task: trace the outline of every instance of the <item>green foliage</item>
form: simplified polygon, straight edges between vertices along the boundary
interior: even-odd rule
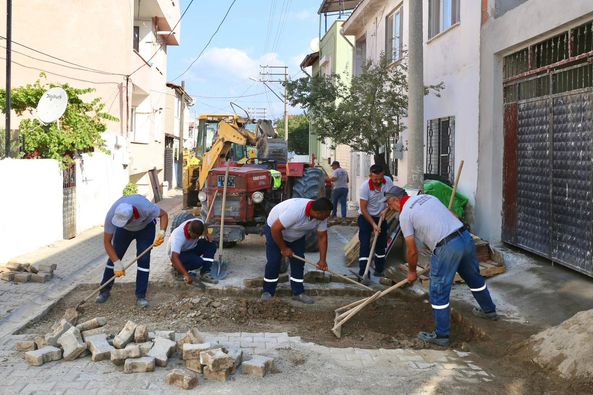
[[[72,87],[67,84],[45,84],[38,80],[33,84],[29,84],[11,90],[12,108],[19,116],[27,112],[32,114],[40,98],[47,89],[55,87],[60,87],[65,90],[68,96],[68,104],[65,112],[58,123],[43,125],[39,120],[32,118],[20,120],[20,133],[24,134],[25,144],[24,149],[26,158],[49,158],[57,160],[64,166],[72,162],[75,155],[92,152],[96,149],[109,154],[101,135],[106,129],[105,120],[118,121],[115,117],[103,111],[105,106],[100,99],[96,98],[89,102],[84,101],[80,96],[94,92],[91,88],[81,89]],[[5,102],[6,90],[0,90],[0,109],[5,113]]]
[[[138,193],[138,189],[137,184],[133,183],[134,182],[129,182],[125,187],[123,190],[123,196],[127,196],[136,194]]]
[[[296,153],[297,154],[305,155],[309,153],[309,146],[308,142],[309,138],[309,121],[306,115],[290,115],[288,119],[289,136],[288,143],[288,150]],[[284,119],[282,118],[275,122],[277,131],[280,137],[284,137]]]

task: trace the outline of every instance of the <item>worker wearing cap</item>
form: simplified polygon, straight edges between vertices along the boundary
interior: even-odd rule
[[[384,196],[384,192],[394,185],[390,177],[386,177],[383,166],[375,164],[370,167],[370,172],[369,179],[362,184],[359,189],[359,215],[358,219],[359,233],[359,243],[360,247],[359,256],[359,276],[364,284],[370,284],[370,271],[367,278],[362,278],[366,269],[367,263],[370,258],[371,240],[376,232],[379,234],[375,248],[374,257],[374,263],[375,267],[374,276],[381,277],[383,276],[385,264],[385,252],[387,240],[388,225],[385,220],[379,228],[380,217],[384,214],[386,207]]]
[[[479,271],[479,264],[473,239],[462,223],[436,197],[429,195],[421,195],[409,197],[404,189],[394,186],[385,192],[386,201],[390,209],[400,213],[399,219],[406,246],[408,266],[408,282],[413,283],[417,277],[416,269],[418,256],[416,238],[424,243],[432,252],[430,278],[430,299],[437,328],[432,332],[419,332],[418,337],[423,341],[443,346],[449,345],[450,325],[450,313],[449,296],[456,272],[457,272],[469,287],[480,308],[474,308],[473,313],[479,317],[493,320],[497,319],[496,309],[484,280]]]
[[[137,195],[123,196],[113,204],[106,216],[104,226],[104,248],[109,258],[106,265],[101,283],[103,285],[113,277],[120,277],[126,275],[121,261],[132,241],[136,240],[137,256],[151,246],[158,247],[164,242],[165,232],[168,225],[168,214],[143,196]],[[137,305],[141,307],[148,307],[149,304],[146,297],[150,267],[150,251],[137,261],[136,290]],[[109,297],[113,282],[104,287],[96,299],[96,303],[105,303]],[[160,229],[155,238],[156,218],[159,218]]]
[[[288,257],[290,261],[290,283],[294,299],[306,304],[314,304],[314,299],[304,293],[304,263],[292,257],[293,254],[304,258],[306,243],[306,235],[311,232],[316,231],[318,236],[320,258],[316,268],[327,271],[327,264],[326,260],[328,243],[327,230],[327,220],[333,207],[331,201],[326,198],[320,198],[315,200],[299,198],[292,198],[284,201],[276,205],[269,213],[264,230],[264,234],[266,238],[266,261],[263,291],[261,299],[266,301],[271,300],[274,295],[278,281],[282,257]]]
[[[340,167],[340,163],[337,161],[333,161],[331,165],[333,172],[332,176],[328,179],[333,183],[332,194],[332,199],[333,207],[332,216],[335,217],[337,216],[337,212],[338,202],[341,206],[341,216],[345,219],[347,212],[347,207],[348,185],[349,179],[348,174],[346,170]]]
[[[167,252],[169,256],[173,267],[182,275],[186,284],[192,284],[193,281],[189,273],[190,271],[200,269],[200,281],[215,284],[219,282],[211,277],[210,273],[216,250],[216,244],[209,239],[207,228],[201,218],[195,218],[184,222],[171,232],[167,248]]]

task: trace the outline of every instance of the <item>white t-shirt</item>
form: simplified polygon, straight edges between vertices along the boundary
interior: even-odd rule
[[[438,242],[463,226],[463,225],[436,197],[429,195],[419,195],[410,197],[405,203],[399,217],[400,226],[404,237],[414,236],[425,244],[432,252]]]
[[[150,201],[143,196],[138,194],[127,196],[122,197],[115,202],[107,213],[104,224],[104,233],[113,234],[116,228],[112,221],[116,207],[121,203],[127,203],[134,207],[134,213],[130,222],[123,228],[129,231],[138,231],[143,229],[154,220],[160,216],[160,207]]]
[[[384,201],[384,192],[390,189],[393,185],[393,181],[389,177],[385,176],[384,181],[381,185],[380,189],[376,189],[372,183],[370,179],[369,179],[362,183],[359,189],[359,199],[368,201],[367,209],[368,213],[372,216],[377,216],[386,208],[386,204]],[[362,212],[359,208],[359,214],[362,214]]]
[[[172,252],[180,254],[181,252],[190,250],[196,247],[199,239],[192,239],[187,236],[185,232],[185,226],[190,222],[197,220],[203,223],[203,220],[199,218],[192,218],[180,224],[177,228],[173,230],[169,238],[167,249],[167,253],[171,258]]]
[[[346,170],[342,168],[338,168],[333,171],[333,175],[331,175],[337,179],[333,182],[333,187],[334,189],[343,188],[348,188],[348,174]]]
[[[327,230],[327,219],[323,221],[308,217],[306,214],[308,204],[314,201],[310,199],[298,198],[292,198],[284,201],[276,205],[270,212],[267,219],[267,224],[271,227],[278,218],[285,229],[283,230],[282,234],[285,241],[291,242],[299,239],[308,233],[315,230],[322,232]]]

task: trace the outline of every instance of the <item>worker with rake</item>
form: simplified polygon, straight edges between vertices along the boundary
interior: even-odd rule
[[[96,298],[96,303],[105,303],[109,297],[113,282],[109,282],[113,276],[120,277],[125,276],[125,271],[121,261],[132,241],[136,239],[136,248],[139,258],[137,263],[136,290],[137,305],[144,308],[150,306],[146,297],[150,268],[150,252],[140,255],[152,246],[157,247],[164,243],[165,232],[168,225],[168,213],[141,195],[136,194],[128,196],[123,196],[114,203],[106,215],[104,226],[104,247],[109,259],[106,264],[101,285],[107,283]],[[159,218],[160,229],[155,238],[156,218]]]
[[[287,256],[290,260],[290,282],[294,300],[307,304],[314,304],[314,299],[304,293],[304,263],[296,259],[293,254],[304,259],[306,243],[306,235],[316,230],[318,239],[320,258],[316,268],[322,270],[328,270],[326,259],[328,245],[327,226],[327,219],[331,213],[333,206],[330,200],[326,198],[319,198],[314,200],[299,198],[292,198],[277,204],[270,212],[263,230],[266,238],[266,262],[263,289],[261,300],[268,301],[273,298],[279,278],[279,274],[282,258]]]
[[[424,243],[432,252],[431,259],[429,296],[436,325],[434,332],[419,332],[418,339],[441,346],[448,346],[450,333],[450,311],[449,296],[456,272],[457,272],[469,287],[480,308],[474,308],[473,312],[477,317],[493,320],[498,318],[496,309],[483,278],[480,274],[474,240],[459,219],[450,212],[436,197],[429,195],[408,196],[405,190],[394,185],[384,193],[386,202],[389,208],[400,213],[399,219],[406,246],[408,266],[408,281],[411,285],[417,278],[416,268],[418,255],[416,243],[416,238]]]

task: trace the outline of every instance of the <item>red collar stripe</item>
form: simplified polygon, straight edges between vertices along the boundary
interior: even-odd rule
[[[133,207],[133,215],[134,219],[136,219],[140,218],[140,214],[137,208],[135,207]]]
[[[306,216],[310,218],[310,215],[311,207],[313,203],[312,199],[311,201],[307,203],[305,210],[305,212]]]
[[[376,189],[371,179],[369,179],[369,189],[372,191],[376,190],[377,188]],[[386,184],[386,181],[384,177],[381,184]]]
[[[400,202],[400,213],[404,211],[403,210],[405,204],[408,200],[410,197],[409,195],[405,195],[401,197]]]
[[[192,222],[187,222],[189,223],[186,223],[183,230],[184,230],[184,234],[187,240],[191,239],[189,232],[189,224]]]

